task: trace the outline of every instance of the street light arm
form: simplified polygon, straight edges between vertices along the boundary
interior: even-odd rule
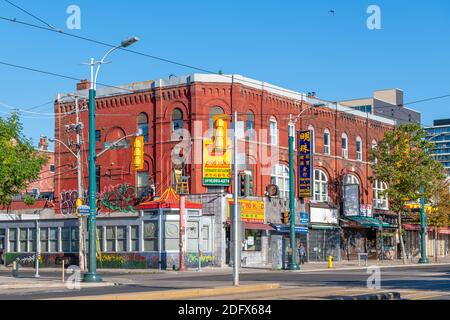
[[[108,147],[104,150],[102,151],[98,154],[96,156],[97,159],[117,145],[119,143],[127,138],[137,136],[139,135],[137,133],[133,133],[135,134],[132,134],[125,136],[118,140],[114,142]]]
[[[98,64],[93,81],[94,87],[96,87],[97,80],[100,69],[102,64],[104,64],[107,57],[116,50],[123,47],[120,45],[110,49],[103,57],[98,63]]]
[[[61,144],[76,158],[78,158],[78,157],[65,143],[60,140],[53,138],[55,139],[49,139],[50,142],[57,142]]]

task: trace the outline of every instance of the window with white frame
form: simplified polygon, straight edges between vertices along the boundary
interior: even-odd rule
[[[131,226],[131,232],[130,236],[131,240],[131,251],[134,252],[138,252],[139,250],[139,226]]]
[[[109,252],[115,252],[116,250],[116,245],[115,241],[116,237],[116,232],[115,227],[106,227],[106,251]]]
[[[35,228],[32,228],[28,229],[28,251],[31,252],[36,252],[36,244],[37,246],[36,237],[36,230]]]
[[[19,233],[19,252],[26,253],[28,250],[27,251],[28,233],[28,229],[26,228],[20,228]]]
[[[329,155],[331,154],[331,138],[330,131],[327,129],[325,129],[324,134],[324,154]]]
[[[388,202],[388,198],[385,192],[387,189],[387,184],[383,182],[376,180],[373,185],[373,207],[377,209],[387,210],[389,209]]]
[[[363,160],[362,155],[362,139],[358,136],[356,139],[356,160],[361,161]]]
[[[289,196],[289,169],[287,166],[278,164],[272,167],[271,176],[271,184],[274,184],[278,186],[280,194],[280,197],[284,198],[288,198]]]
[[[58,243],[58,228],[50,228],[49,231],[50,231],[49,236],[49,252],[55,253],[53,252],[59,252]]]
[[[360,185],[359,180],[356,176],[352,174],[349,174],[345,176],[344,181],[344,185],[356,185],[354,184]]]
[[[15,228],[11,228],[13,229],[9,229],[9,252],[17,252],[17,235],[18,237],[17,229]]]
[[[270,120],[269,130],[270,132],[270,144],[273,145],[277,145],[278,143],[278,133],[277,120],[273,117],[271,117]]]
[[[312,152],[314,153],[316,149],[315,144],[315,130],[313,126],[309,125],[308,128],[309,131],[311,131],[311,138],[312,148]]]
[[[116,227],[117,243],[117,251],[120,252],[127,252],[127,227],[125,226]]]
[[[149,252],[153,252],[158,251],[158,221],[148,221],[144,222],[144,231],[143,235],[144,239],[144,251]]]
[[[50,252],[49,251],[49,245],[48,241],[49,237],[49,233],[48,228],[41,228],[40,231],[40,251],[44,253]]]
[[[62,251],[66,253],[69,252],[71,252],[70,243],[70,237],[71,233],[70,231],[70,227],[63,227],[61,230],[61,237],[62,247]]]
[[[371,146],[372,151],[375,151],[377,149],[378,145],[377,141],[375,140],[373,140]],[[377,163],[377,159],[375,157],[374,162]]]
[[[346,134],[344,133],[342,136],[342,158],[347,159],[348,159],[348,138]]]
[[[318,202],[327,202],[328,200],[328,178],[325,172],[319,169],[318,169],[313,172],[315,172],[314,187],[314,200]]]

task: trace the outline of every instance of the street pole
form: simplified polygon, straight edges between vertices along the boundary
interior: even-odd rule
[[[101,282],[102,279],[96,270],[97,265],[96,256],[96,181],[96,141],[95,137],[96,127],[95,117],[96,109],[95,111],[96,104],[95,102],[96,92],[93,74],[93,71],[95,63],[93,58],[91,58],[90,68],[91,70],[91,87],[89,91],[89,166],[89,204],[90,208],[89,225],[89,232],[88,236],[89,242],[89,248],[88,271],[84,276],[84,282]]]
[[[35,278],[40,278],[39,269],[39,264],[40,246],[40,236],[39,225],[39,221],[37,218],[36,223],[36,244],[35,263]]]
[[[237,161],[238,163],[237,151],[238,137],[237,133],[238,127],[237,123],[238,119],[238,115],[236,111],[234,114],[234,141],[233,146],[234,180],[234,201],[231,231],[232,231],[233,255],[233,286],[239,286],[239,275],[240,255],[241,245],[239,241],[239,233],[240,225],[239,227],[238,204],[238,168]]]
[[[76,136],[76,143],[77,151],[76,155],[77,165],[77,185],[78,199],[83,199],[84,194],[83,188],[82,175],[81,142],[80,133],[81,129],[79,119],[79,110],[78,95],[75,98],[75,104],[76,120],[75,124]],[[81,271],[85,271],[85,258],[86,260],[85,251],[86,253],[85,247],[86,243],[85,239],[84,224],[84,219],[83,215],[78,215],[79,243],[79,266]]]
[[[425,212],[425,201],[424,188],[425,187],[421,186],[420,191],[422,193],[421,200],[421,258],[419,259],[419,263],[422,264],[428,264],[429,262],[427,255],[426,245],[427,231],[427,218]]]
[[[186,199],[185,195],[179,195],[180,205],[180,217],[179,232],[180,230],[179,237],[180,237],[179,242],[179,271],[186,271],[185,258],[184,252],[185,250],[185,231],[186,227],[185,220],[185,203]]]
[[[294,160],[294,146],[295,126],[292,120],[292,115],[289,124],[289,174],[290,178],[289,183],[289,196],[290,218],[290,235],[291,257],[291,262],[289,268],[291,270],[299,270],[300,268],[297,262],[296,255],[296,251],[297,249],[296,244],[295,221],[295,189]]]

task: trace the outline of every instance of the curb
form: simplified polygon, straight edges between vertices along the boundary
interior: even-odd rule
[[[342,297],[331,299],[334,300],[401,300],[401,294],[398,292],[387,292],[389,293],[370,294],[355,296],[346,297]]]
[[[288,270],[288,272],[299,273],[325,272],[328,271],[347,271],[364,270],[368,268],[369,267],[377,267],[381,269],[392,268],[401,268],[420,267],[424,267],[445,266],[450,266],[450,263],[438,263],[433,264],[429,263],[431,264],[417,264],[395,265],[371,265],[369,264],[366,266],[349,267],[335,268],[330,269],[326,268],[321,269],[305,270],[291,270],[293,271]]]
[[[0,285],[0,290],[5,289],[33,289],[40,288],[38,289],[59,288],[67,288],[67,283],[63,283],[59,282],[61,283],[33,283],[11,284],[6,284]],[[118,285],[119,284],[111,282],[93,283],[82,283],[84,282],[80,283],[80,288],[82,289],[87,288],[110,287]]]
[[[243,293],[258,292],[264,290],[277,289],[282,286],[278,283],[271,283],[269,284],[245,285],[234,287],[224,287],[206,288],[190,289],[176,290],[158,291],[135,293],[131,293],[107,295],[76,297],[60,299],[50,299],[53,300],[158,300],[177,299],[175,300],[190,298],[196,298],[230,294]]]

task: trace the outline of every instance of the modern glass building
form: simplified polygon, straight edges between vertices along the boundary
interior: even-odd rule
[[[450,178],[450,119],[442,119],[440,120],[434,120],[434,127],[425,128],[428,134],[429,141],[434,142],[436,146],[432,154],[435,159],[443,164]]]

